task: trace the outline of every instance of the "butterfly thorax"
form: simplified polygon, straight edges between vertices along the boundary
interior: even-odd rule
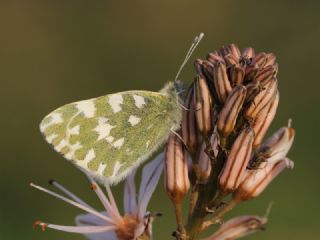
[[[172,127],[175,130],[179,129],[182,117],[182,110],[180,102],[184,102],[181,94],[184,90],[185,88],[182,82],[181,81],[178,81],[174,82],[168,82],[159,92],[167,96],[169,101],[167,113],[169,118],[171,119],[174,124]]]

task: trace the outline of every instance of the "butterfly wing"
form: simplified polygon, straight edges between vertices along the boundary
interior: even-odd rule
[[[180,112],[174,113],[180,110],[175,101],[170,101],[170,98],[165,94],[155,92],[143,91],[128,91],[119,93],[107,95],[100,97],[68,104],[57,109],[45,117],[40,124],[40,130],[44,134],[46,141],[50,143],[56,151],[96,178],[102,180],[106,177],[111,184],[119,182],[122,179],[134,168],[146,160],[157,150],[162,146],[166,139],[171,128],[178,122],[180,122]]]

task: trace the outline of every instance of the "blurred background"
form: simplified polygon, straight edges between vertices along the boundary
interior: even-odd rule
[[[293,148],[289,154],[296,164],[294,171],[286,171],[278,177],[260,198],[240,205],[229,215],[250,214],[264,215],[269,202],[274,202],[266,231],[251,236],[246,239],[320,239],[319,209],[320,193],[319,155],[320,111],[319,81],[320,27],[319,3],[315,1],[151,1],[144,0],[128,1],[4,1],[0,2],[0,67],[1,147],[0,182],[0,240],[22,239],[27,240],[48,239],[82,240],[83,236],[48,230],[43,233],[40,229],[32,230],[32,223],[38,219],[53,223],[70,225],[81,211],[28,186],[31,181],[47,187],[47,179],[56,179],[87,201],[101,208],[82,173],[56,153],[51,148],[43,139],[38,128],[39,122],[47,113],[66,103],[130,89],[158,90],[169,80],[173,79],[194,36],[200,32],[205,32],[205,37],[191,59],[204,58],[207,52],[234,42],[242,48],[252,46],[258,51],[274,52],[277,56],[279,67],[279,86],[281,94],[280,108],[272,127],[272,131],[286,124],[291,117],[297,133]],[[150,210],[162,212],[163,216],[154,223],[155,239],[168,239],[175,226],[171,203],[166,196],[161,182],[150,206]],[[183,71],[181,78],[190,83],[194,75],[192,59]],[[122,184],[113,189],[122,206]]]

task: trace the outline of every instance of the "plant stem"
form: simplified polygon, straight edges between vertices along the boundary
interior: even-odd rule
[[[180,237],[178,238],[182,240],[185,239],[186,231],[183,224],[182,210],[181,203],[174,203],[175,209],[176,220],[177,222],[179,234]]]
[[[202,224],[201,231],[205,230],[208,227],[214,224],[219,223],[221,219],[225,214],[233,209],[239,202],[239,200],[235,199],[233,199],[225,205],[219,209],[217,211],[214,215],[214,217],[207,221],[206,221]]]

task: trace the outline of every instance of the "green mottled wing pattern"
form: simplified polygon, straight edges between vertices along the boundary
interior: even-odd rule
[[[57,109],[45,117],[40,124],[40,130],[44,134],[46,141],[53,145],[54,149],[66,158],[95,177],[101,180],[107,178],[111,184],[119,182],[122,179],[134,168],[147,159],[165,142],[171,128],[178,122],[180,122],[179,109],[175,101],[170,101],[170,97],[162,93],[143,91],[127,91],[82,101],[71,103]]]

